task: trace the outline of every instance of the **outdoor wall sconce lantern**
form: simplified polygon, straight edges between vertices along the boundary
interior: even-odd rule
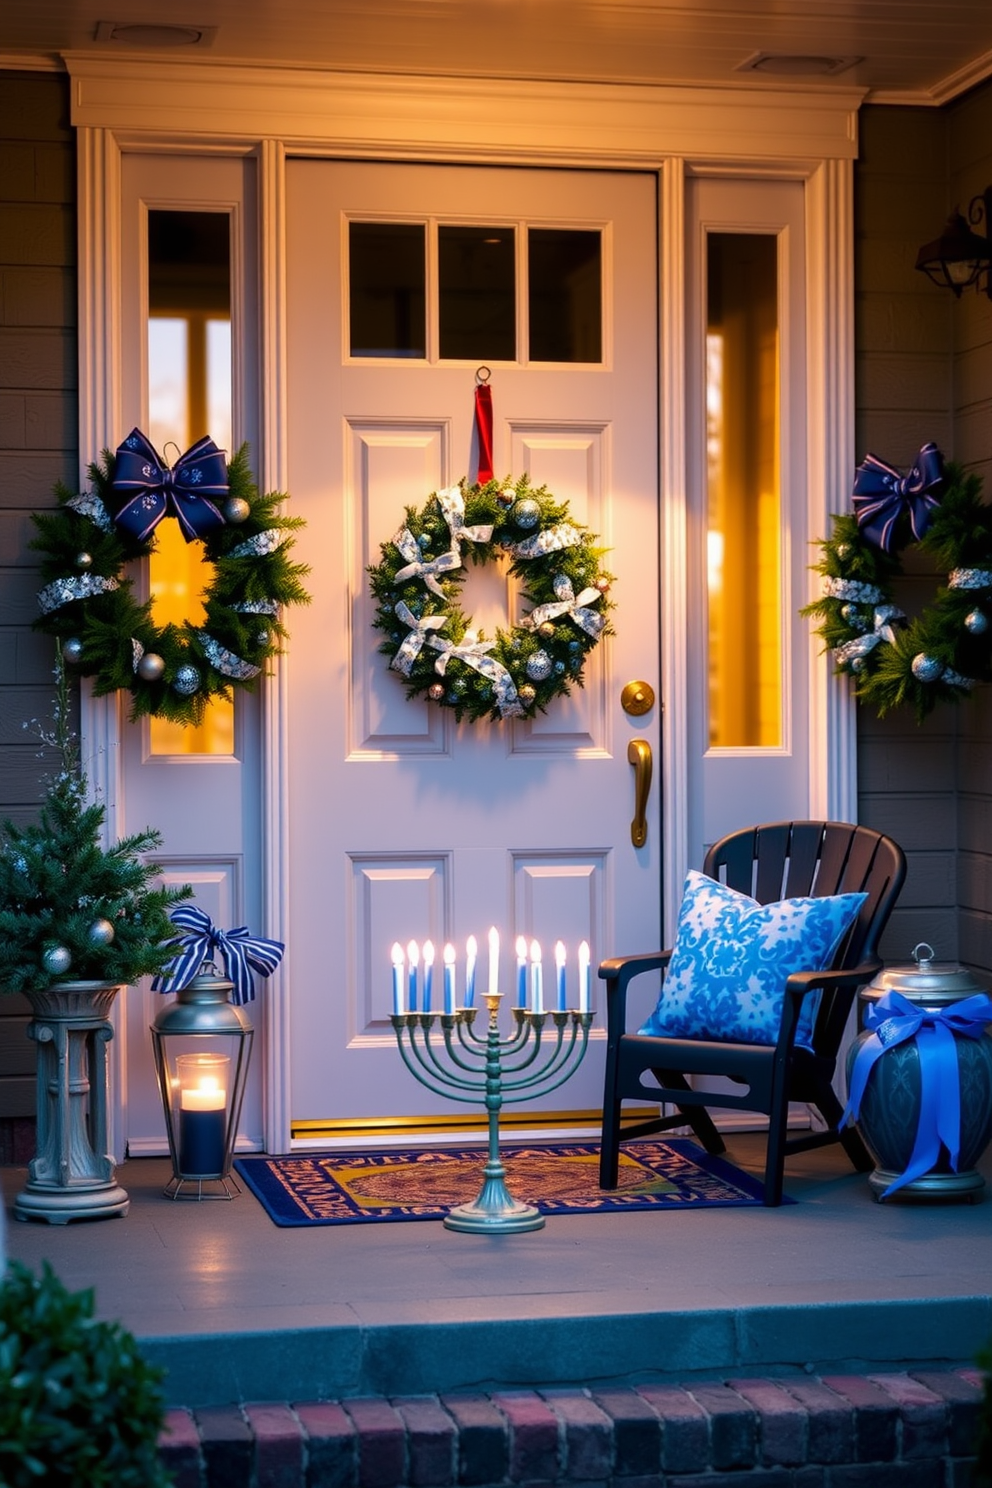
[[[989,235],[992,218],[992,185],[970,201],[967,222],[958,208],[951,214],[939,238],[920,248],[915,267],[924,272],[935,284],[948,286],[959,299],[963,289],[973,284],[992,299],[992,276],[989,271],[992,258],[992,239]],[[984,221],[984,236],[972,230]]]
[[[235,983],[219,975],[211,962],[205,962],[199,974],[158,1013],[151,1027],[154,1061],[162,1100],[173,1174],[164,1191],[166,1197],[231,1199],[241,1191],[230,1172],[245,1089],[254,1031],[245,1012],[229,1000]],[[220,1187],[205,1191],[203,1184],[213,1182]],[[196,1186],[184,1194],[185,1184]]]

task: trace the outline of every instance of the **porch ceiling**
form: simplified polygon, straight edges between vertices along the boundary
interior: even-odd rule
[[[941,104],[992,73],[992,7],[983,0],[793,0],[287,0],[190,0],[178,9],[172,0],[6,0],[0,15],[0,66],[47,65],[67,51],[168,55],[211,62],[263,63],[391,73],[504,77],[639,84],[774,86],[865,88],[872,102]],[[154,37],[154,27],[178,25],[196,31],[216,28],[201,39]],[[820,67],[772,60],[762,72],[745,68],[758,53],[781,59],[823,59]]]

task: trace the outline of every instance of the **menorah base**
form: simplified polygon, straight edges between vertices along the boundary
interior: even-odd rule
[[[502,1163],[486,1163],[484,1182],[476,1199],[470,1203],[455,1207],[444,1217],[444,1227],[457,1231],[480,1233],[519,1233],[545,1227],[545,1217],[534,1207],[515,1200],[506,1188]]]

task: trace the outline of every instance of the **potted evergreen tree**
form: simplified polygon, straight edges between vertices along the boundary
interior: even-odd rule
[[[0,829],[0,992],[25,994],[34,1014],[27,1033],[38,1043],[37,1144],[26,1187],[14,1205],[18,1216],[55,1222],[127,1213],[128,1197],[116,1181],[114,1163],[107,1150],[107,1044],[114,1034],[108,1016],[119,989],[161,969],[171,956],[166,943],[174,933],[167,909],[192,890],[155,887],[156,865],[144,856],[162,843],[158,832],[147,831],[124,838],[107,849],[100,845],[106,807],[90,801],[75,736],[70,727],[68,689],[61,657],[56,668],[56,693],[52,731],[39,730],[43,742],[55,749],[58,762],[36,824],[18,826],[7,820]]]

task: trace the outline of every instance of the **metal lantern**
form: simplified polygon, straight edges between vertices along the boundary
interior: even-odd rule
[[[168,1198],[233,1198],[240,1190],[230,1172],[246,1084],[254,1031],[246,1014],[229,1000],[235,984],[218,974],[212,963],[207,962],[197,976],[157,1015],[151,1028],[154,1059],[164,1113],[173,1173],[164,1193]],[[219,1189],[204,1191],[205,1182],[219,1183]],[[182,1193],[185,1184],[196,1185],[194,1190]]]

